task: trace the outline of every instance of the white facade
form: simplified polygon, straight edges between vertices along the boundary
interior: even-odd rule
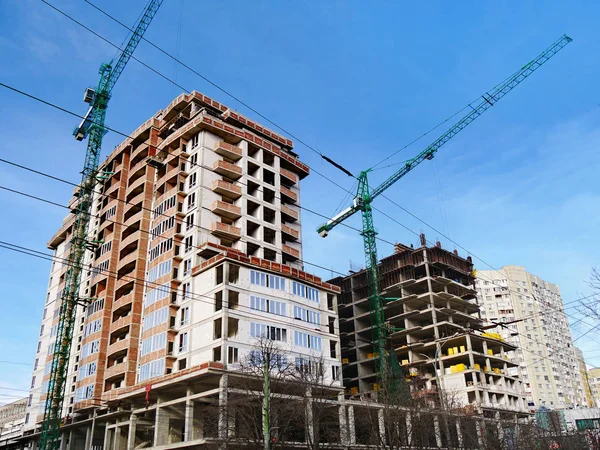
[[[515,322],[496,329],[507,341],[518,347],[514,356],[518,362],[529,404],[534,407],[542,405],[552,408],[566,408],[586,405],[586,397],[578,362],[562,300],[558,286],[547,282],[527,272],[522,266],[505,266],[499,270],[477,271],[476,285],[482,318],[495,322]]]

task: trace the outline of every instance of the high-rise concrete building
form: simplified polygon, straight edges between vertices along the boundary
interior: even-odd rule
[[[93,300],[78,307],[64,406],[65,426],[62,442],[70,448],[133,448],[201,441],[206,435],[195,407],[201,403],[227,404],[227,373],[238,370],[240,362],[253,351],[255,341],[264,335],[278,343],[290,362],[302,367],[309,357],[322,360],[328,384],[341,390],[337,306],[339,288],[303,271],[300,210],[300,180],[309,175],[309,168],[297,158],[291,141],[197,92],[181,95],[138,128],[107,157],[100,169],[106,179],[97,187],[89,229],[90,239],[101,243],[87,255],[80,297]],[[68,216],[48,244],[57,259],[52,265],[33,374],[25,428],[30,440],[38,439],[46,397],[73,223],[73,216]],[[219,422],[219,433],[233,424]],[[76,191],[70,205],[77,203]]]
[[[577,347],[575,347],[575,353],[579,367],[579,371],[583,382],[583,389],[585,397],[586,403],[587,408],[594,408],[596,407],[593,399],[587,366],[584,356],[583,351]]]
[[[460,257],[457,252],[444,250],[439,243],[432,247],[427,247],[425,237],[421,234],[421,246],[417,248],[396,244],[395,254],[381,259],[380,268],[382,295],[388,299],[384,307],[386,323],[390,329],[390,351],[394,351],[408,378],[413,396],[424,396],[429,399],[428,404],[438,406],[442,398],[452,403],[450,407],[463,407],[484,417],[497,418],[502,414],[514,417],[526,415],[527,409],[516,362],[509,357],[517,348],[498,335],[482,331],[483,322],[479,315],[471,260]],[[330,281],[342,288],[338,304],[339,310],[344,384],[349,395],[359,398],[371,395],[377,398],[378,382],[377,355],[372,344],[372,330],[367,272],[363,270],[346,277],[339,277]]]
[[[543,405],[552,408],[563,408],[585,406],[587,402],[578,360],[572,338],[567,317],[565,313],[559,287],[527,272],[524,267],[510,265],[497,270],[478,270],[476,282],[478,300],[482,308],[482,317],[493,322],[508,322],[504,327],[497,327],[496,331],[517,348],[512,354],[518,363],[522,374],[529,405],[533,408]]]

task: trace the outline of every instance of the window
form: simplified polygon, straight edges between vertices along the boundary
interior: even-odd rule
[[[303,357],[295,357],[295,367],[297,371],[306,373],[317,374],[323,374],[323,365],[318,361],[313,361],[307,358]]]
[[[154,311],[143,318],[143,331],[146,331],[156,326],[167,322],[169,315],[169,307],[164,307]]]
[[[187,198],[186,203],[187,201],[187,209],[189,210],[195,207],[196,193],[190,193]]]
[[[191,147],[192,149],[198,146],[199,138],[199,133],[195,135],[194,135],[191,140]]]
[[[197,172],[190,174],[188,178],[188,188],[190,189],[196,186],[197,180]]]
[[[176,197],[175,195],[165,200],[156,207],[153,211],[153,215],[152,219],[154,220],[155,219],[176,205]]]
[[[187,352],[188,348],[188,334],[189,333],[185,332],[179,335],[179,353]]]
[[[184,252],[186,252],[186,253],[191,251],[193,247],[193,236],[189,236],[185,238],[185,243]]]
[[[37,353],[39,353],[41,350],[41,344],[42,344],[40,340],[38,343],[37,349]]]
[[[190,171],[195,167],[197,166],[198,154],[196,153],[192,155],[191,156],[188,161],[188,163],[189,171]]]
[[[102,298],[95,301],[88,306],[86,312],[86,317],[88,317],[104,308],[104,298]]]
[[[250,296],[250,307],[251,309],[270,313],[282,316],[287,316],[286,309],[286,303],[282,302],[259,297],[254,296]]]
[[[339,381],[339,377],[340,371],[338,366],[333,365],[331,368],[332,368],[332,379],[335,381]]]
[[[33,376],[32,379],[31,384],[31,388],[34,388],[36,379],[36,376]]]
[[[250,271],[251,284],[267,287],[280,290],[285,291],[285,278],[253,270]]]
[[[169,217],[169,218],[159,223],[158,225],[151,229],[150,236],[151,240],[153,240],[175,226],[175,217]]]
[[[170,273],[172,266],[172,260],[168,260],[168,261],[161,263],[157,266],[148,271],[146,278],[147,282],[151,283],[161,277]]]
[[[28,398],[28,402],[27,406],[30,407],[31,407],[33,398],[33,394],[30,394]]]
[[[163,375],[165,370],[165,362],[164,357],[163,359],[153,360],[148,363],[141,366],[138,373],[138,382],[151,378]]]
[[[319,291],[316,289],[294,281],[292,283],[292,290],[294,295],[297,295],[312,301],[319,302]]]
[[[95,333],[100,331],[102,327],[102,321],[103,320],[99,319],[87,324],[84,329],[84,334],[83,336],[84,338],[91,334]]]
[[[228,347],[228,356],[227,363],[230,364],[237,364],[238,362],[238,356],[239,352],[237,347],[230,347],[232,346]]]
[[[265,337],[272,340],[277,341],[287,341],[287,329],[258,323],[250,323],[250,333],[251,337]]]
[[[191,298],[191,283],[189,282],[185,283],[184,283],[182,287],[182,296],[183,300],[186,300]]]
[[[98,352],[99,350],[99,346],[100,340],[98,340],[85,344],[82,348],[81,353],[81,357],[82,359],[90,355]]]
[[[270,362],[269,366],[272,368],[276,368],[280,370],[287,367],[287,356],[280,354],[271,354],[270,358]],[[249,352],[249,359],[250,365],[255,366],[262,366],[265,361],[265,356],[263,352],[255,350]]]
[[[190,315],[190,307],[185,307],[181,309],[180,324],[182,326],[184,326],[189,325]]]
[[[80,380],[90,376],[96,373],[97,369],[97,365],[96,361],[91,363],[87,364],[81,366],[79,370],[79,378]]]
[[[42,336],[44,332],[44,324],[42,324],[40,328],[40,334],[38,335]]]
[[[167,340],[167,333],[161,333],[156,335],[155,335],[143,340],[141,343],[141,357],[152,352],[166,348]]]
[[[153,261],[161,255],[165,253],[173,248],[173,238],[171,238],[162,241],[154,247],[149,251],[149,262]],[[109,262],[108,260],[105,262]]]
[[[183,276],[185,277],[191,275],[192,261],[191,259],[188,259],[184,261],[184,267]]]
[[[297,306],[294,306],[294,318],[300,320],[318,325],[322,324],[321,323],[321,313],[305,308]]]
[[[321,337],[316,336],[296,331],[294,333],[294,341],[295,345],[316,350],[321,352],[322,346],[322,341]]]
[[[185,221],[186,223],[186,231],[187,231],[191,230],[194,226],[194,214],[192,213],[187,216]]]

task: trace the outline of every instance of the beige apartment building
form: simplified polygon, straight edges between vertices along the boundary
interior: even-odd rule
[[[593,368],[587,372],[587,376],[586,383],[589,383],[590,394],[592,405],[596,408],[600,408],[600,368]]]
[[[526,271],[524,267],[511,265],[497,270],[478,270],[475,285],[483,319],[507,325],[494,329],[516,348],[510,355],[518,363],[530,408],[535,409],[541,405],[552,408],[569,408],[584,407],[587,403],[583,379],[580,371],[579,360],[573,342],[559,287],[540,278]]]
[[[144,448],[181,443],[191,446],[205,444],[209,436],[220,436],[235,424],[219,422],[218,427],[204,427],[200,408],[209,404],[227,405],[229,373],[239,371],[240,363],[253,353],[257,341],[265,336],[277,342],[291,364],[304,368],[309,358],[318,358],[325,367],[325,381],[335,392],[341,391],[337,304],[339,288],[303,271],[299,182],[309,174],[309,168],[299,160],[291,141],[197,92],[181,95],[139,127],[106,158],[100,169],[107,179],[96,189],[88,235],[100,244],[86,255],[81,297],[94,299],[91,303],[79,306],[69,365],[64,410],[63,448]],[[46,398],[73,222],[70,214],[48,244],[57,259],[52,265],[25,420],[25,441],[34,442],[38,439]]]

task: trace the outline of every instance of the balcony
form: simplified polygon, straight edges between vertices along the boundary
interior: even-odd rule
[[[299,212],[298,212],[293,209],[282,205],[281,208],[281,212],[284,219],[284,220],[293,222],[298,220],[299,218]]]
[[[229,225],[219,222],[214,222],[211,226],[211,233],[216,236],[227,239],[232,240],[237,240],[241,238],[241,228]]]
[[[127,338],[119,340],[108,346],[107,353],[108,356],[112,355],[118,352],[120,352],[129,348],[130,343],[130,339],[128,336]]]
[[[212,185],[212,191],[227,198],[235,200],[241,197],[242,191],[241,187],[225,181],[221,180],[215,180]]]
[[[127,370],[127,362],[125,361],[120,363],[112,365],[112,366],[106,369],[104,373],[104,377],[106,380],[125,373]]]
[[[233,164],[229,163],[225,161],[216,161],[213,166],[213,171],[221,175],[231,179],[239,179],[242,175],[242,168]]]
[[[286,201],[288,203],[297,203],[298,199],[298,194],[294,193],[292,190],[287,188],[283,186],[281,186],[281,192],[282,200]]]
[[[134,297],[134,293],[130,291],[130,293],[123,296],[122,296],[113,302],[113,304],[112,309],[115,310],[133,302]]]
[[[300,251],[294,248],[284,244],[282,246],[282,252],[283,252],[297,259],[300,257]]]
[[[211,211],[216,214],[233,220],[238,219],[241,215],[241,208],[232,204],[221,201],[212,202]]]
[[[298,231],[293,228],[283,224],[281,226],[281,230],[284,235],[288,240],[292,240],[297,241],[299,238],[299,231]]]
[[[292,172],[282,168],[281,167],[280,172],[281,176],[284,178],[284,182],[286,181],[290,184],[296,184],[298,181],[298,176]]]
[[[137,261],[138,257],[140,256],[137,248],[119,260],[118,265],[118,270],[122,269],[122,268],[131,263]]]
[[[120,318],[110,324],[110,332],[113,333],[126,327],[130,326],[133,315],[129,315]]]
[[[225,142],[220,142],[216,144],[214,149],[215,153],[232,160],[237,161],[242,158],[242,151],[239,147],[229,144]]]

